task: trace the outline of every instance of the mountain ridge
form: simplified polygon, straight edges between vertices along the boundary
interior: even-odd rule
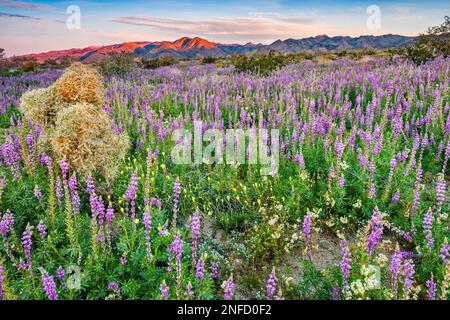
[[[377,36],[369,35],[365,35],[357,37],[343,36],[336,36],[330,37],[326,35],[320,35],[299,39],[290,38],[285,40],[277,40],[272,43],[267,45],[261,44],[256,44],[249,42],[245,44],[226,44],[213,42],[199,37],[183,37],[174,41],[156,41],[152,42],[148,41],[130,42],[101,46],[91,46],[84,48],[76,48],[21,55],[20,57],[28,57],[37,59],[41,63],[50,59],[58,61],[65,57],[75,60],[82,61],[93,61],[100,60],[112,53],[131,53],[139,57],[150,59],[168,56],[175,58],[218,57],[222,57],[237,54],[246,54],[258,51],[265,52],[274,51],[282,53],[297,53],[302,51],[323,49],[328,50],[349,50],[362,48],[385,49],[406,45],[414,41],[416,37],[412,37],[390,34]]]

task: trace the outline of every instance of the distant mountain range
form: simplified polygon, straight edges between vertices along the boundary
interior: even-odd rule
[[[243,45],[239,44],[226,44],[216,43],[197,37],[194,38],[184,37],[172,42],[168,41],[150,42],[126,42],[121,44],[117,44],[104,46],[93,46],[81,49],[72,49],[24,55],[26,57],[31,57],[35,58],[40,62],[50,59],[58,61],[65,57],[75,60],[84,61],[94,61],[99,60],[112,53],[133,53],[138,57],[149,59],[170,56],[174,58],[186,58],[205,57],[209,56],[216,57],[224,57],[229,55],[250,53],[258,51],[263,52],[274,51],[284,53],[296,53],[309,50],[325,49],[328,50],[349,50],[361,48],[386,49],[396,47],[403,46],[413,42],[415,37],[388,34],[380,36],[363,36],[357,37],[341,36],[329,37],[325,35],[300,39],[296,39],[278,40],[268,45],[248,43]]]

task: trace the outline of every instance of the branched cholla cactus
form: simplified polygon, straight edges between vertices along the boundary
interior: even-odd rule
[[[34,123],[45,129],[51,128],[54,124],[56,118],[56,114],[67,105],[58,94],[54,85],[50,86],[51,87],[37,89],[29,91],[23,94],[21,98],[19,107],[21,112]]]
[[[86,103],[77,103],[65,109],[59,113],[56,122],[55,129],[50,140],[51,146],[57,158],[63,159],[69,163],[70,167],[76,170],[83,179],[95,172],[102,174],[107,180],[111,180],[114,176],[118,165],[118,161],[124,157],[129,147],[129,142],[128,137],[124,134],[117,135],[113,131],[111,127],[112,120],[104,110],[92,104]]]
[[[103,100],[102,80],[100,74],[93,67],[79,63],[75,63],[69,68],[63,74],[55,83],[56,90],[58,94],[64,102],[75,103],[85,102],[97,105],[101,104]]]
[[[117,135],[113,131],[111,126],[112,120],[101,107],[104,95],[101,78],[98,72],[91,66],[79,63],[75,63],[50,87],[31,91],[24,94],[21,99],[20,108],[26,117],[45,130],[39,139],[38,144],[39,152],[51,155],[58,160],[64,160],[68,162],[71,168],[79,174],[82,179],[94,173],[98,173],[104,176],[106,180],[110,181],[114,178],[119,161],[124,157],[129,147],[129,140],[126,134]]]

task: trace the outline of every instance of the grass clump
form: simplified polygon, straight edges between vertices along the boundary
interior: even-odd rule
[[[41,88],[26,92],[22,96],[20,100],[20,111],[34,123],[38,125],[42,128],[47,129],[53,126],[58,112],[65,107],[66,103],[64,103],[61,97],[57,94],[56,87],[53,85],[46,88]]]
[[[75,103],[85,102],[99,105],[103,101],[102,78],[95,68],[81,63],[75,63],[65,71],[63,75],[57,80],[55,84],[57,92],[64,102]]]
[[[51,155],[58,160],[66,160],[74,171],[78,173],[82,179],[94,173],[101,174],[108,182],[114,178],[118,163],[125,155],[129,147],[128,137],[124,134],[116,135],[111,126],[112,120],[109,116],[100,106],[103,101],[103,94],[101,77],[95,68],[79,63],[75,63],[65,71],[63,75],[51,86],[26,92],[21,98],[20,109],[25,116],[38,125],[46,131],[39,137],[38,146],[39,152]]]
[[[57,158],[66,160],[71,167],[77,171],[81,178],[85,178],[95,172],[101,174],[107,181],[113,179],[120,159],[124,157],[129,147],[129,142],[128,137],[124,134],[116,135],[111,127],[111,120],[107,113],[95,105],[86,103],[76,103],[65,109],[59,113],[56,122],[55,129],[50,140],[52,148]]]

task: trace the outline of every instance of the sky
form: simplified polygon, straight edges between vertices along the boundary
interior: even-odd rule
[[[166,40],[173,41],[184,36],[194,37],[198,36],[215,42],[226,43],[245,43],[249,42],[268,44],[276,40],[292,38],[296,39],[325,34],[329,36],[345,35],[352,36],[389,34],[417,35],[429,27],[443,22],[445,15],[450,15],[450,0],[430,0],[426,1],[406,0],[389,1],[381,0],[362,1],[350,0],[342,1],[316,0],[147,0],[109,1],[100,0],[56,1],[47,0],[29,1],[0,0],[0,47],[5,49],[8,56],[47,51],[135,41],[157,41]]]

